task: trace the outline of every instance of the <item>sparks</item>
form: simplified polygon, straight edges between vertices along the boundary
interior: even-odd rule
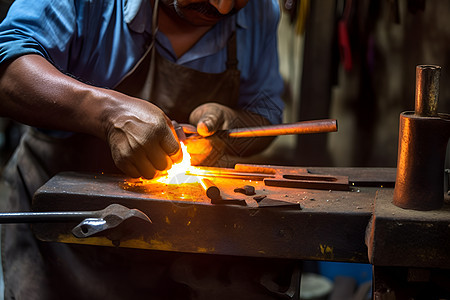
[[[195,176],[186,175],[186,173],[193,172],[196,168],[191,165],[191,159],[190,155],[187,150],[187,145],[186,147],[182,141],[181,145],[183,156],[183,160],[179,163],[173,164],[171,169],[167,170],[167,175],[161,177],[155,180],[158,182],[168,184],[192,183],[199,182],[199,179]]]

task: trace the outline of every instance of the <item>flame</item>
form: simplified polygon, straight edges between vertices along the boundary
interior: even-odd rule
[[[183,155],[183,160],[179,163],[173,164],[171,169],[167,170],[167,175],[161,177],[156,179],[157,182],[168,184],[192,183],[200,182],[196,176],[192,176],[185,174],[191,172],[195,172],[196,167],[191,166],[191,159],[190,155],[187,150],[187,146],[181,141],[181,147]]]

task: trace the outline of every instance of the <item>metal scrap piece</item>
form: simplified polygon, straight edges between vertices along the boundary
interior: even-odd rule
[[[239,188],[235,188],[234,191],[234,192],[239,193],[241,193],[248,196],[256,195],[254,186],[249,185],[245,185],[245,186]]]

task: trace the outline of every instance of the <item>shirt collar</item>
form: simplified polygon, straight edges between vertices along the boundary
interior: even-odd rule
[[[177,60],[170,43],[166,36],[161,32],[157,33],[156,38],[159,46],[163,48],[168,55],[173,56],[170,58],[180,64],[184,63],[216,53],[225,47],[228,40],[232,32],[239,28],[246,29],[249,20],[244,7],[235,15],[222,20],[203,36],[200,41],[195,44],[190,50]],[[149,0],[124,0],[124,20],[128,25],[130,29],[138,33],[142,33],[145,31],[151,34],[151,19],[153,8]]]

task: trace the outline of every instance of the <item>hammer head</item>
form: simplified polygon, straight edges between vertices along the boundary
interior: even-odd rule
[[[75,237],[80,238],[85,238],[93,235],[108,229],[116,227],[126,220],[132,218],[138,218],[150,223],[153,223],[148,216],[140,210],[127,208],[127,207],[117,204],[112,204],[104,209],[96,212],[96,217],[84,219],[80,224],[73,228],[72,232]]]

